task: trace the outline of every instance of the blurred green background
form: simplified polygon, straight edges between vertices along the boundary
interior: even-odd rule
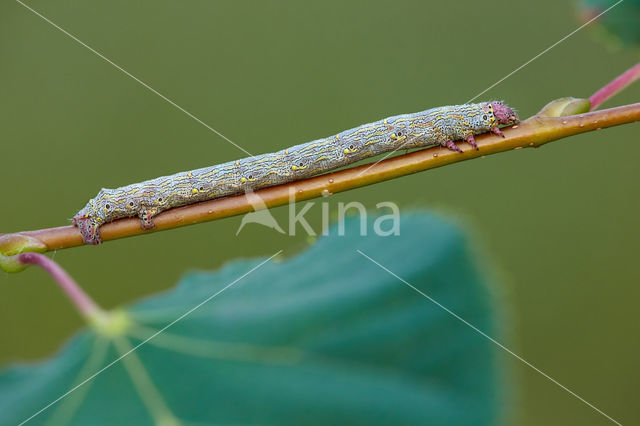
[[[37,0],[27,4],[251,152],[269,152],[337,132],[381,117],[466,101],[580,25],[575,3],[550,1],[428,2],[406,1],[294,2],[128,1],[90,2]],[[321,201],[334,213],[338,202],[359,201],[372,208],[380,201],[396,201],[402,209],[430,207],[464,219],[477,236],[478,247],[499,271],[512,319],[508,347],[625,425],[640,422],[637,408],[639,327],[635,312],[640,289],[638,210],[640,206],[637,165],[640,149],[637,124],[568,138],[537,150],[516,151],[454,165],[318,200],[306,218],[317,231],[321,228]],[[232,160],[244,154],[20,5],[10,1],[0,5],[0,233],[64,225],[102,187],[115,187],[170,173]],[[171,287],[187,269],[214,269],[234,258],[273,254],[282,247],[289,256],[309,244],[301,227],[297,237],[283,236],[261,226],[249,225],[236,237],[240,216],[172,231],[57,252],[55,257],[103,307],[110,308]],[[551,99],[563,96],[587,96],[639,60],[638,50],[612,50],[584,29],[485,94],[480,100],[500,99],[517,108],[523,118],[532,115]],[[84,323],[44,272],[32,268],[18,275],[0,274],[0,362],[48,357]],[[518,385],[519,397],[509,409],[517,424],[608,424],[606,418],[502,351],[499,357]],[[635,85],[604,106],[638,102],[640,86]],[[288,208],[273,211],[280,224],[287,224]]]

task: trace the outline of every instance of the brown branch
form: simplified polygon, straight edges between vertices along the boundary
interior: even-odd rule
[[[284,205],[290,202],[290,194],[295,194],[295,201],[301,201],[345,191],[466,160],[515,149],[535,147],[573,135],[632,122],[640,120],[640,103],[599,111],[560,117],[548,116],[559,114],[557,104],[562,112],[562,100],[552,102],[538,114],[517,125],[504,129],[505,138],[490,134],[481,135],[476,138],[480,151],[475,151],[467,144],[461,143],[464,153],[460,154],[441,147],[424,149],[387,159],[376,164],[372,167],[368,164],[261,190],[255,192],[268,208]],[[242,194],[168,210],[154,217],[156,228],[152,230],[141,230],[139,218],[125,218],[101,226],[101,238],[105,241],[184,226],[242,214],[255,210],[246,195]],[[45,245],[47,250],[55,250],[83,245],[83,240],[77,228],[70,226],[0,235],[0,253],[3,239],[22,236],[37,240]],[[588,106],[587,101],[579,100]]]

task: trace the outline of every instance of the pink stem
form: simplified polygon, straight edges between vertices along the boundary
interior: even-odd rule
[[[71,300],[81,313],[87,318],[91,318],[102,312],[95,302],[86,294],[66,271],[62,269],[59,265],[49,258],[39,253],[27,252],[18,255],[19,261],[25,264],[37,265],[41,267],[51,275],[53,279],[57,282],[63,291]]]
[[[627,86],[640,77],[640,62],[616,78],[608,84],[599,90],[590,97],[591,107],[592,111],[607,100],[622,90]]]

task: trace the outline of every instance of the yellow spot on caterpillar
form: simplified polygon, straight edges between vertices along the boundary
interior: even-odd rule
[[[190,179],[192,177],[192,173],[190,172],[187,174]]]
[[[193,194],[197,194],[199,192],[198,189],[194,188],[193,187],[192,192]]]
[[[235,164],[237,166],[239,166],[239,161],[236,161]]]
[[[246,178],[242,177],[241,180],[241,182],[245,182],[248,180]]]
[[[327,144],[325,143],[310,143],[309,145],[305,146],[298,151],[301,153],[310,150],[311,150],[317,147],[321,147]]]

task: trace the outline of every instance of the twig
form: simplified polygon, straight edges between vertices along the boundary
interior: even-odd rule
[[[464,150],[462,154],[438,147],[420,150],[384,160],[372,167],[365,165],[257,191],[253,194],[259,196],[267,209],[290,203],[290,194],[294,194],[296,201],[302,201],[333,193],[341,192],[462,161],[520,148],[535,147],[573,135],[633,122],[640,120],[640,103],[610,109],[576,115],[555,117],[545,113],[549,108],[519,124],[504,130],[505,139],[489,133],[476,137],[480,150],[476,151],[468,145],[461,144]],[[156,226],[154,230],[142,230],[138,218],[125,218],[101,226],[101,238],[105,241],[184,226],[242,214],[255,210],[247,195],[238,195],[199,203],[165,211],[154,218]],[[65,226],[0,236],[0,249],[3,238],[19,235],[36,239],[45,245],[47,251],[83,245],[83,240],[77,228],[70,226]]]

